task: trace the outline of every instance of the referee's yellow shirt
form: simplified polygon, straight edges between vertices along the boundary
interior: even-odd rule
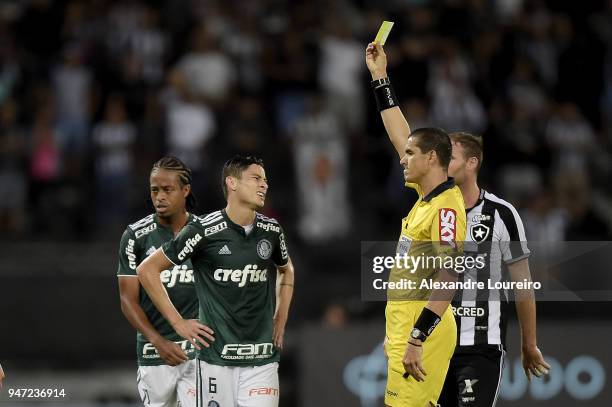
[[[405,290],[396,302],[390,293],[386,311],[386,349],[388,356],[388,375],[385,398],[385,404],[389,406],[420,407],[435,405],[443,385],[450,360],[456,344],[456,325],[450,307],[444,314],[441,321],[428,339],[423,344],[423,364],[427,374],[424,382],[417,382],[413,377],[403,377],[404,369],[402,361],[410,332],[427,301],[432,290],[418,289]],[[462,253],[466,232],[466,215],[462,194],[451,177],[425,196],[417,185],[407,184],[417,190],[419,198],[403,222],[397,249],[399,255],[419,256],[418,255],[446,257]],[[410,271],[397,267],[391,270],[390,281],[401,279],[413,280],[417,283],[423,279],[436,278],[437,268],[419,267]]]
[[[454,184],[454,179],[450,178],[436,187],[425,197],[417,184],[405,184],[418,192],[419,198],[407,216],[402,221],[402,226],[397,248],[397,254],[401,256],[408,255],[410,260],[421,257],[424,262],[425,257],[440,257],[457,255],[462,253],[466,234],[466,216],[463,198],[460,189]],[[419,287],[422,280],[435,279],[439,267],[427,267],[425,263],[417,264],[410,262],[409,268],[395,267],[391,270],[390,281],[411,280]],[[428,300],[431,290],[417,288],[416,290],[395,290],[388,292],[388,300]]]

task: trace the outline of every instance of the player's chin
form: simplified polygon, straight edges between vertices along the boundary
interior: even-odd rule
[[[161,208],[156,208],[156,212],[157,216],[162,218],[166,218],[171,216],[171,210],[167,207],[159,207]]]
[[[255,199],[253,204],[259,209],[263,207],[265,204],[265,197],[263,197],[257,196]]]

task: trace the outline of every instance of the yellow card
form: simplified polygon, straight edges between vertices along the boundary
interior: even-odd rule
[[[381,44],[379,45],[384,45],[394,24],[393,22],[387,21],[383,21],[374,41],[375,42]]]

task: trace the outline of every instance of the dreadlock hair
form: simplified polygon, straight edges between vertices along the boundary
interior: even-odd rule
[[[227,161],[226,161],[223,167],[222,174],[222,187],[225,199],[227,199],[228,194],[226,182],[225,181],[228,176],[232,176],[237,178],[241,178],[242,172],[251,165],[254,164],[264,167],[263,160],[257,157],[253,156],[236,155]]]
[[[173,156],[165,156],[154,163],[151,172],[161,169],[169,171],[177,172],[181,186],[190,185],[192,184],[192,172],[190,168],[178,158]],[[186,198],[186,210],[191,211],[197,206],[197,201],[192,188],[189,194]]]

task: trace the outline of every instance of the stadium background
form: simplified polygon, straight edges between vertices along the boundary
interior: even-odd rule
[[[237,151],[263,156],[271,186],[265,212],[284,224],[297,271],[297,285],[281,368],[282,406],[347,405],[380,405],[381,382],[379,345],[384,304],[360,301],[359,246],[360,240],[395,240],[400,220],[416,197],[401,186],[401,171],[373,103],[362,53],[384,18],[396,22],[387,45],[390,75],[413,128],[429,125],[484,134],[485,156],[481,184],[519,207],[531,241],[610,240],[612,218],[612,1],[447,0],[325,1],[65,1],[35,0],[0,2],[0,311],[0,359],[8,376],[0,400],[6,405],[6,387],[65,387],[73,405],[137,405],[133,331],[120,312],[115,273],[117,244],[124,225],[145,216],[150,165],[164,153],[177,154],[193,167],[200,214],[223,206],[219,175],[222,162]],[[545,354],[558,360],[561,373],[536,390],[521,383],[519,372],[507,370],[507,390],[499,405],[609,406],[612,365],[606,347],[612,332],[610,303],[539,303],[540,344]],[[585,392],[602,379],[605,384],[596,395]],[[368,370],[359,357],[372,354]],[[510,335],[510,345],[518,348],[517,335]]]

